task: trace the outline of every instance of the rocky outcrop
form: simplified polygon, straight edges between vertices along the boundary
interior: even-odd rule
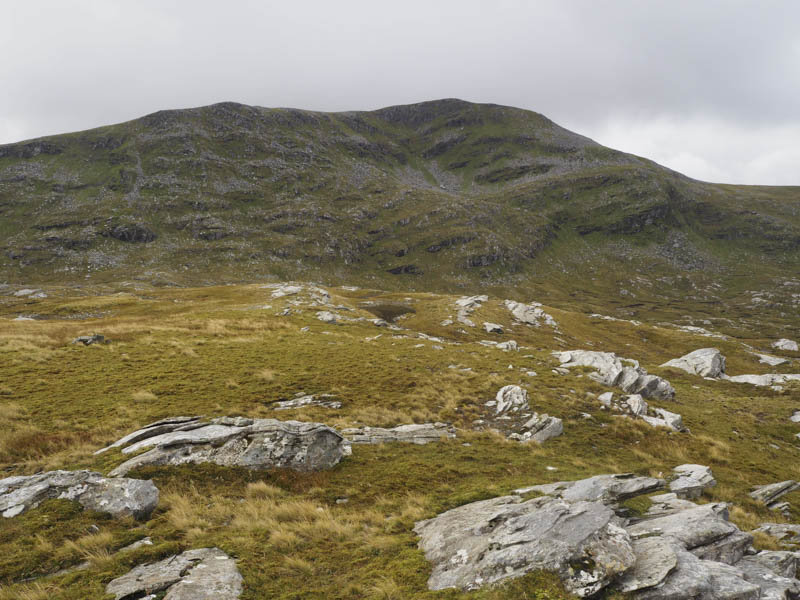
[[[755,487],[750,494],[752,498],[764,504],[770,509],[783,511],[788,509],[788,504],[779,502],[780,498],[786,494],[800,489],[800,483],[793,480],[786,480],[788,481],[779,482]]]
[[[613,392],[607,392],[597,396],[604,408],[623,415],[640,419],[655,427],[664,427],[680,432],[687,431],[683,425],[681,415],[659,408],[649,406],[639,393],[616,398]]]
[[[502,334],[504,331],[502,326],[498,324],[489,322],[484,322],[483,325],[484,330],[488,333]]]
[[[676,359],[673,359],[661,365],[663,367],[670,367],[679,369],[698,376],[712,378],[718,378],[725,373],[726,359],[717,348],[704,348],[696,350]]]
[[[787,363],[790,361],[787,359],[778,357],[770,355],[757,353],[752,353],[759,358],[759,362],[771,366],[779,366]]]
[[[618,357],[615,353],[581,350],[553,353],[558,359],[562,368],[569,368],[582,366],[591,368],[596,371],[589,376],[601,384],[619,387],[629,394],[639,394],[644,397],[660,399],[672,399],[676,393],[668,381],[656,376],[648,374],[635,360]]]
[[[541,568],[558,574],[569,591],[584,598],[608,587],[641,600],[745,600],[798,598],[800,582],[795,578],[798,554],[791,552],[757,551],[752,548],[752,537],[728,521],[727,505],[720,503],[698,505],[673,493],[652,497],[653,504],[644,516],[626,519],[627,510],[619,502],[664,487],[664,480],[626,475],[602,475],[579,481],[558,482],[515,490],[514,495],[464,505],[417,524],[415,531],[420,537],[419,545],[434,568],[428,584],[431,589],[450,587],[472,589]],[[689,476],[707,486],[709,473],[700,465],[682,465],[674,470],[681,476]],[[536,492],[544,495],[525,501],[521,494]]]
[[[633,566],[635,559],[628,534],[616,524],[616,517],[610,508],[595,502],[570,502],[545,496],[526,501],[519,496],[513,495],[473,503],[452,509],[434,518],[417,523],[414,530],[420,538],[419,545],[432,565],[432,572],[427,585],[433,590],[455,587],[470,590],[511,577],[518,577],[535,570],[546,570],[558,573],[568,591],[582,597],[590,596],[607,586],[616,576]]]
[[[80,336],[74,339],[71,343],[73,344],[77,344],[79,343],[88,346],[96,343],[101,344],[105,344],[111,342],[102,335],[98,334],[92,334],[90,335]]]
[[[757,386],[769,386],[782,385],[794,381],[800,381],[800,374],[764,374],[760,375],[748,374],[743,375],[739,375],[725,378],[729,381],[735,383],[746,383]]]
[[[272,406],[274,410],[286,410],[310,407],[320,407],[332,409],[339,409],[343,404],[339,401],[327,399],[336,397],[329,394],[323,394],[318,396],[312,395],[301,395],[289,400],[275,402]]]
[[[159,491],[151,481],[125,478],[111,479],[103,477],[100,473],[82,470],[80,471],[51,471],[29,476],[15,476],[0,480],[0,511],[5,518],[13,517],[38,506],[47,499],[64,499],[77,501],[83,508],[107,513],[117,517],[126,517],[131,516],[138,519],[146,519],[152,512],[158,503]]]
[[[563,423],[561,419],[544,414],[534,413],[521,427],[522,433],[512,433],[507,437],[523,442],[533,441],[538,443],[542,443],[563,434]]]
[[[673,469],[674,476],[669,483],[669,489],[680,498],[691,499],[698,498],[706,488],[712,487],[716,485],[716,481],[709,467],[695,464],[683,464]]]
[[[772,343],[772,348],[779,350],[794,352],[797,352],[799,347],[797,342],[786,338],[782,338]]]
[[[764,532],[780,541],[785,545],[792,546],[800,545],[800,524],[765,523],[762,523],[762,525],[754,531]]]
[[[662,479],[637,476],[631,473],[619,474],[598,475],[587,479],[572,481],[565,481],[532,486],[515,490],[515,494],[523,494],[535,492],[564,499],[571,502],[582,501],[598,501],[612,506],[630,498],[649,493],[662,489],[667,483]]]
[[[241,596],[243,579],[239,572],[233,559],[217,548],[204,548],[184,552],[155,563],[137,566],[127,574],[108,582],[105,592],[114,596],[115,600],[132,600],[136,598],[154,598],[166,591],[163,600],[235,600]]]
[[[342,430],[342,434],[351,444],[375,444],[391,442],[402,442],[423,445],[428,443],[456,437],[454,428],[447,423],[428,423],[424,424],[407,424],[388,429],[375,427],[351,428]]]
[[[469,317],[474,311],[481,307],[483,303],[488,301],[488,295],[478,295],[476,296],[462,297],[456,300],[455,302],[457,310],[457,321],[462,324],[466,325],[474,328],[475,324]]]
[[[516,320],[522,323],[534,326],[539,327],[543,324],[553,328],[557,328],[557,324],[553,317],[547,313],[541,308],[542,304],[534,302],[529,304],[525,304],[509,300],[505,300],[504,304]]]
[[[329,311],[320,311],[316,313],[316,318],[324,323],[331,324],[335,324],[337,321],[337,315]]]
[[[240,466],[253,469],[280,468],[308,471],[332,468],[344,457],[346,444],[344,438],[335,430],[321,423],[223,417],[206,422],[197,417],[179,417],[154,423],[123,438],[108,448],[123,447],[122,454],[131,454],[150,448],[149,450],[127,461],[112,471],[111,476],[122,476],[137,467],[155,465],[173,465],[208,462],[224,466]]]
[[[529,410],[529,399],[527,391],[519,386],[515,385],[508,385],[503,387],[497,392],[495,400],[486,403],[486,406],[493,408],[495,416],[506,415],[512,413],[523,412]]]

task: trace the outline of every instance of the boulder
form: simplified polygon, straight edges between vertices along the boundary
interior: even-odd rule
[[[503,415],[529,410],[529,400],[527,391],[519,386],[515,385],[507,385],[500,389],[496,396],[494,408],[496,416]]]
[[[607,392],[597,397],[605,408],[618,413],[643,420],[654,427],[665,427],[680,432],[687,431],[683,425],[681,415],[660,408],[650,407],[640,394],[634,394],[622,397],[616,401],[613,393]]]
[[[484,330],[488,333],[502,334],[504,331],[502,326],[498,324],[489,322],[484,322],[483,325]]]
[[[115,517],[126,517],[131,516],[138,519],[146,519],[152,512],[158,503],[159,491],[151,481],[125,478],[109,479],[98,473],[85,470],[77,471],[66,471],[60,470],[40,473],[32,476],[15,476],[0,480],[0,511],[4,517],[9,518],[36,507],[45,500],[57,498],[77,501],[86,509],[108,513]]]
[[[454,587],[469,591],[504,579],[518,577],[535,570],[544,570],[557,573],[568,591],[580,597],[590,596],[609,585],[615,577],[633,566],[635,560],[629,537],[616,523],[616,518],[612,510],[598,502],[567,502],[556,498],[542,497],[524,501],[518,496],[506,496],[460,506],[431,519],[416,523],[414,530],[420,538],[419,545],[432,565],[432,573],[428,581],[429,590],[437,590]]]
[[[631,473],[600,475],[577,481],[565,481],[547,484],[542,484],[514,490],[515,494],[523,494],[534,492],[563,499],[570,502],[583,501],[598,501],[608,505],[615,505],[627,499],[656,491],[663,488],[666,484],[665,480],[648,477],[637,476]]]
[[[632,568],[622,574],[616,583],[615,587],[618,591],[628,593],[652,587],[660,583],[676,568],[680,549],[676,549],[674,545],[659,537],[648,537],[632,541],[632,547],[635,557],[635,562]]]
[[[123,447],[122,454],[130,454],[149,448],[151,449],[127,461],[112,471],[111,476],[122,476],[137,467],[155,465],[176,465],[190,463],[212,463],[224,466],[240,466],[253,469],[286,468],[302,471],[330,469],[344,457],[346,442],[340,433],[324,424],[307,422],[223,417],[206,422],[196,419],[188,422],[166,423],[148,427],[123,438],[137,441],[114,444]]]
[[[302,395],[289,400],[275,402],[271,407],[275,410],[285,410],[302,408],[315,406],[332,409],[339,409],[342,405],[341,401],[327,400],[324,398],[333,398],[334,396],[328,394],[324,394],[319,396],[309,395]]]
[[[752,584],[757,585],[760,591],[759,600],[783,600],[800,598],[800,582],[795,578],[797,567],[797,558],[791,552],[775,552],[765,551],[751,556],[745,557],[736,564],[736,568],[740,570],[744,579]]]
[[[679,358],[671,360],[661,365],[663,367],[670,367],[679,369],[691,374],[697,375],[710,378],[718,378],[725,373],[725,358],[717,348],[703,348],[689,353]]]
[[[235,600],[241,596],[243,579],[239,572],[233,559],[217,548],[204,548],[184,552],[155,563],[137,566],[127,574],[108,582],[105,592],[114,596],[116,600],[128,600],[134,598],[152,597],[165,591],[164,600]]]
[[[762,532],[775,538],[786,545],[800,545],[800,524],[766,523],[761,523],[763,524],[754,531]]]
[[[794,410],[792,416],[790,417],[790,421],[796,423],[800,423],[800,410]]]
[[[759,358],[759,362],[771,366],[779,366],[788,363],[789,361],[788,359],[777,357],[770,355],[764,354],[752,353]]]
[[[428,443],[456,437],[454,428],[447,423],[428,423],[424,424],[406,424],[389,429],[374,427],[352,428],[342,430],[342,434],[351,444],[375,444],[391,442],[402,442],[423,445]]]
[[[746,374],[724,378],[729,381],[736,383],[746,383],[757,386],[766,386],[781,385],[793,381],[800,381],[800,374],[764,374],[760,375],[750,374]]]
[[[522,425],[522,434],[516,433],[509,435],[509,439],[515,439],[522,442],[534,441],[538,443],[542,443],[550,439],[560,436],[563,432],[563,423],[561,419],[544,414],[534,413],[531,418]]]
[[[515,340],[508,340],[508,341],[497,343],[496,346],[497,348],[507,352],[510,351],[517,351],[519,347]]]
[[[789,480],[755,487],[750,494],[752,498],[764,504],[770,508],[775,508],[780,498],[786,494],[800,489],[800,483],[793,480]]]
[[[110,340],[107,340],[103,335],[97,334],[90,335],[80,336],[74,339],[71,343],[75,344],[79,343],[88,346],[96,343],[101,344],[105,344],[110,342]]]
[[[591,377],[600,383],[606,385],[619,387],[629,394],[639,394],[644,397],[660,399],[672,399],[676,393],[667,380],[648,374],[635,360],[620,358],[615,353],[580,350],[561,352],[553,352],[559,361],[562,368],[570,368],[580,366],[588,367],[595,370]]]
[[[659,408],[653,408],[651,412],[657,416],[652,416],[642,415],[641,418],[654,427],[665,427],[680,432],[688,431],[683,425],[681,415]]]
[[[337,321],[337,315],[329,311],[318,311],[316,315],[317,319],[325,323],[331,324],[335,324]]]
[[[715,486],[716,482],[711,471],[710,467],[696,464],[683,464],[673,469],[675,476],[669,483],[669,489],[680,498],[691,499],[698,498],[706,488]]]
[[[539,327],[544,324],[553,328],[557,328],[557,324],[553,317],[541,309],[542,304],[534,302],[529,304],[525,304],[509,300],[505,300],[504,304],[512,314],[514,318],[518,321],[535,327]]]
[[[488,295],[475,295],[477,296],[462,297],[456,300],[455,302],[457,309],[457,321],[467,326],[474,327],[475,323],[468,318],[476,309],[480,308],[483,303],[488,301]]]
[[[799,351],[798,350],[798,342],[784,338],[772,342],[772,348],[779,350],[795,352]]]

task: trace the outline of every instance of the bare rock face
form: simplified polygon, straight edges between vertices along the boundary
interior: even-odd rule
[[[488,333],[503,334],[504,330],[502,326],[498,324],[489,322],[484,322],[483,325],[484,330]]]
[[[533,441],[539,443],[543,443],[548,440],[559,436],[563,434],[563,423],[561,419],[544,414],[534,413],[522,426],[522,433],[513,433],[509,435],[509,439],[515,439],[521,442]]]
[[[180,417],[157,422],[127,436],[109,447],[124,446],[123,455],[151,449],[127,461],[112,471],[111,476],[120,476],[137,467],[153,465],[173,465],[208,462],[224,466],[240,466],[253,469],[288,468],[303,471],[329,469],[336,465],[344,455],[347,444],[341,434],[324,424],[270,419],[255,419],[222,417],[206,422],[196,417]]]
[[[507,385],[500,389],[497,394],[495,400],[494,409],[495,415],[504,415],[528,410],[529,406],[529,400],[527,391],[519,386],[515,385]]]
[[[696,350],[676,359],[673,359],[661,365],[663,367],[673,367],[701,377],[718,378],[725,373],[726,359],[717,348],[704,348]]]
[[[83,470],[81,471],[51,471],[29,476],[16,476],[0,480],[0,511],[4,517],[9,518],[36,507],[44,501],[50,499],[65,499],[78,501],[84,508],[108,513],[116,517],[132,516],[138,519],[145,519],[151,514],[158,502],[159,491],[151,481],[124,478],[114,479],[105,478],[99,473]]]
[[[761,523],[763,524],[755,530],[765,533],[775,538],[781,542],[786,546],[795,546],[800,545],[800,524],[765,523]]]
[[[427,586],[433,590],[455,587],[468,590],[540,569],[558,573],[568,591],[582,597],[590,596],[610,584],[614,577],[633,566],[635,559],[628,534],[615,523],[615,516],[612,510],[596,502],[569,503],[559,499],[544,497],[524,501],[518,496],[506,496],[468,504],[448,511],[434,518],[417,523],[414,530],[420,538],[419,545],[434,568]]]
[[[644,516],[627,519],[621,501],[665,487],[665,481],[630,474],[601,475],[582,480],[546,484],[515,490],[514,495],[464,505],[417,524],[414,531],[420,536],[419,544],[434,567],[428,583],[430,589],[453,587],[472,589],[539,569],[557,573],[568,590],[581,597],[593,595],[607,586],[638,600],[790,600],[800,597],[800,581],[795,579],[800,553],[766,551],[758,552],[752,548],[753,537],[729,522],[726,503],[696,504],[673,493],[652,497],[653,504]],[[705,487],[714,479],[703,465],[681,465],[675,469],[678,479],[685,478]],[[538,491],[542,496],[525,501],[521,494]]]
[[[474,328],[475,324],[469,317],[474,311],[480,308],[483,303],[488,301],[488,295],[475,295],[477,296],[462,297],[456,300],[455,302],[457,310],[457,321],[462,324],[466,325]]]
[[[106,585],[106,593],[114,595],[115,600],[130,600],[147,597],[166,591],[163,600],[234,600],[240,597],[242,590],[242,578],[233,559],[217,548],[204,548],[184,552],[156,563],[137,566],[127,574],[113,580]]]
[[[276,402],[273,406],[273,410],[286,410],[304,408],[313,406],[334,409],[339,409],[343,404],[339,401],[329,399],[336,397],[328,394],[323,394],[318,396],[312,395],[302,395],[302,394],[292,399]]]
[[[779,508],[779,499],[786,494],[794,491],[800,489],[800,483],[793,480],[789,480],[781,482],[758,486],[749,494],[754,499],[761,502],[770,508],[775,509]]]
[[[679,497],[687,499],[693,499],[699,497],[706,488],[715,486],[716,482],[710,468],[706,466],[694,464],[683,464],[673,469],[675,476],[669,483],[669,489]]]
[[[724,378],[728,381],[735,383],[746,383],[760,387],[786,384],[793,381],[800,381],[800,374],[744,374]]]
[[[456,437],[454,428],[447,423],[428,423],[424,424],[408,424],[388,429],[375,427],[353,428],[342,430],[342,434],[351,444],[375,444],[391,442],[402,442],[423,445],[428,443]]]
[[[798,343],[795,341],[783,338],[773,342],[772,347],[775,349],[794,352],[797,352],[799,348]]]
[[[676,393],[668,381],[656,376],[648,374],[635,360],[618,357],[615,353],[581,350],[554,352],[560,363],[560,367],[568,369],[574,367],[583,366],[595,369],[595,373],[589,375],[601,384],[619,387],[628,394],[638,394],[644,397],[659,399],[672,399]]]
[[[637,476],[631,473],[619,474],[599,475],[581,480],[559,482],[532,486],[515,490],[517,494],[536,492],[573,502],[580,501],[598,501],[608,505],[615,505],[627,499],[662,489],[666,484],[665,480],[648,477]]]
[[[553,328],[557,328],[557,324],[553,317],[547,313],[541,308],[542,304],[534,302],[529,304],[520,303],[511,300],[507,300],[503,303],[517,321],[536,327],[540,327],[543,324]]]

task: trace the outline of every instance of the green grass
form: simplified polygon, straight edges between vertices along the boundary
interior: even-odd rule
[[[254,285],[159,289],[139,284],[122,288],[47,289],[51,297],[36,302],[6,297],[0,307],[0,356],[3,377],[0,389],[0,465],[8,475],[57,468],[88,468],[107,472],[125,460],[119,450],[96,456],[92,452],[145,423],[172,415],[236,415],[322,421],[338,427],[448,421],[459,427],[458,439],[427,445],[355,446],[353,454],[330,471],[308,474],[277,470],[258,472],[205,465],[142,469],[132,475],[153,479],[162,492],[159,507],[147,523],[116,521],[59,500],[0,524],[2,598],[103,598],[103,585],[140,562],[156,560],[180,549],[216,545],[236,558],[246,583],[245,598],[319,598],[556,599],[568,597],[550,575],[533,574],[504,586],[469,593],[426,590],[429,568],[412,532],[414,522],[462,504],[507,493],[520,486],[620,472],[667,476],[678,463],[710,464],[719,483],[703,500],[733,502],[732,519],[746,530],[779,517],[748,499],[752,485],[799,477],[795,426],[787,421],[799,398],[796,386],[780,392],[698,378],[657,366],[696,347],[718,346],[728,356],[729,373],[767,372],[741,343],[767,350],[771,339],[757,329],[744,338],[712,340],[654,324],[663,316],[658,311],[644,324],[606,321],[568,310],[545,307],[559,323],[559,333],[516,324],[495,296],[470,318],[503,324],[507,334],[493,337],[477,328],[442,327],[440,321],[455,314],[454,296],[330,288],[333,304],[352,307],[342,316],[374,318],[361,304],[406,304],[416,311],[397,320],[405,331],[381,329],[364,320],[328,325],[318,321],[306,297],[271,299],[271,290]],[[566,376],[553,373],[553,350],[590,347],[637,359],[651,372],[666,376],[678,390],[675,401],[651,403],[681,413],[691,434],[672,433],[604,413],[590,396],[607,390],[578,371]],[[501,386],[514,383],[527,387],[533,409],[563,418],[566,434],[541,446],[512,443],[495,434],[470,430]],[[271,403],[302,393],[333,393],[344,403],[341,410],[313,408],[274,413]],[[524,348],[508,354],[475,342],[490,338],[514,339]],[[105,334],[113,343],[86,347],[68,342],[90,331]],[[25,579],[78,564],[88,558],[89,568],[24,584]],[[114,551],[143,536],[153,537],[154,545],[126,555]],[[24,311],[47,317],[37,321],[10,321]],[[646,498],[627,502],[632,511],[646,511]],[[415,332],[443,337],[442,345],[420,339]],[[286,306],[293,310],[289,317],[276,316]],[[450,364],[473,369],[469,373],[449,368]],[[800,503],[800,493],[787,498]]]

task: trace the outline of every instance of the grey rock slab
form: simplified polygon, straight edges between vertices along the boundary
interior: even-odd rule
[[[696,464],[683,464],[673,469],[674,477],[669,484],[669,489],[682,498],[691,499],[699,497],[706,488],[716,486],[716,481],[711,471],[710,467]]]
[[[169,433],[182,428],[190,423],[198,423],[201,417],[176,417],[171,419],[166,419],[152,423],[121,438],[112,444],[95,452],[95,456],[101,454],[113,448],[125,446],[141,440],[157,436],[165,433]]]
[[[771,366],[779,366],[788,363],[789,361],[788,359],[777,357],[770,355],[763,354],[757,353],[752,353],[759,358],[759,362]]]
[[[657,535],[672,538],[688,550],[694,550],[717,542],[735,534],[741,533],[737,527],[728,521],[728,513],[727,506],[723,503],[711,503],[702,505],[665,516],[644,520],[628,526],[627,530],[633,539],[637,539]]]
[[[800,423],[800,410],[795,410],[790,418],[790,421],[796,423]]]
[[[4,517],[9,518],[39,506],[43,501],[55,498],[73,500],[78,502],[86,509],[108,513],[116,517],[132,516],[138,519],[147,518],[157,505],[159,495],[158,490],[151,481],[125,478],[115,479],[104,478],[99,472],[84,471],[51,471],[29,476],[16,476],[0,480],[0,511]]]
[[[543,324],[553,328],[558,328],[555,319],[541,308],[542,304],[534,302],[526,304],[510,300],[505,300],[504,304],[508,310],[512,313],[513,317],[518,321],[535,327],[539,327]]]
[[[754,499],[761,502],[769,507],[773,507],[779,499],[786,494],[794,491],[800,489],[800,483],[793,480],[789,480],[755,487],[749,495]]]
[[[671,360],[661,365],[663,367],[670,367],[679,369],[691,374],[711,378],[718,378],[725,373],[726,362],[725,358],[717,348],[702,348],[689,353],[679,358]]]
[[[628,394],[639,394],[644,397],[662,399],[672,399],[676,393],[667,380],[649,374],[639,366],[638,362],[631,359],[620,358],[615,353],[583,350],[572,350],[552,353],[559,359],[561,369],[582,366],[596,369],[591,377],[600,383],[606,385],[619,387]]]
[[[563,434],[563,423],[561,419],[544,414],[534,413],[532,417],[522,425],[523,432],[519,438],[521,442],[532,441],[542,443],[548,440],[559,436]]]
[[[762,523],[760,527],[754,530],[765,533],[788,545],[800,545],[800,524],[765,523]]]
[[[800,565],[800,553],[788,551],[761,551],[756,554],[745,557],[737,563],[738,567],[744,563],[751,564],[757,564],[768,569],[774,573],[783,577],[794,578]]]
[[[502,326],[498,324],[489,322],[484,322],[483,325],[484,330],[488,333],[492,333],[501,334],[505,332]]]
[[[142,597],[149,594],[157,594],[166,590],[165,600],[235,600],[242,594],[242,578],[233,559],[217,548],[204,548],[184,552],[152,564],[139,565],[126,574],[109,582],[105,593],[114,595],[115,600],[125,600]]]
[[[787,351],[797,352],[799,347],[797,342],[786,338],[782,338],[772,343],[772,347],[775,349]]]
[[[335,324],[337,321],[337,315],[329,311],[319,311],[316,315],[317,319],[325,323],[331,324]]]
[[[772,567],[780,569],[778,565],[773,565],[756,555],[751,557],[746,557],[737,563],[736,567],[741,573],[743,578],[747,581],[758,586],[760,590],[759,600],[783,600],[800,598],[800,582],[795,577],[796,569],[796,562],[792,565],[795,569],[791,574],[784,574],[777,572]]]
[[[414,530],[420,538],[419,545],[432,565],[432,573],[428,581],[429,589],[436,590],[453,587],[470,590],[508,578],[517,577],[534,570],[545,570],[557,573],[568,591],[581,597],[592,595],[605,587],[619,574],[631,567],[635,560],[627,533],[615,524],[616,519],[612,510],[597,502],[568,503],[558,499],[538,498],[523,502],[519,496],[507,496],[461,506],[428,520],[417,523]]]
[[[515,385],[508,385],[501,388],[496,395],[495,413],[497,416],[529,410],[529,400],[527,391],[519,386]]]
[[[448,424],[442,423],[427,423],[425,424],[410,424],[402,425],[392,428],[365,427],[361,428],[350,428],[342,430],[342,434],[351,444],[376,444],[392,442],[402,442],[423,445],[428,443],[456,437],[454,428]]]
[[[764,374],[760,375],[748,374],[726,377],[726,380],[734,383],[746,383],[757,386],[768,386],[779,385],[794,381],[800,381],[800,374]]]
[[[639,519],[642,520],[664,516],[677,513],[688,509],[698,507],[696,503],[680,498],[674,493],[667,493],[658,495],[650,496],[651,505],[645,514]]]
[[[665,480],[648,477],[643,477],[629,474],[618,474],[600,475],[581,480],[561,482],[532,486],[515,490],[518,495],[535,491],[545,495],[561,498],[569,502],[584,501],[597,501],[607,504],[616,504],[630,498],[656,491],[663,488],[666,484]]]
[[[734,567],[718,562],[702,560],[677,545],[673,545],[677,560],[676,567],[661,584],[634,593],[633,597],[639,600],[759,600],[761,592],[759,586],[745,580],[739,570]]]
[[[339,401],[325,399],[328,395],[317,396],[313,395],[306,395],[288,400],[275,402],[272,406],[274,410],[288,410],[314,406],[332,409],[339,409],[343,404]]]
[[[148,448],[152,449],[127,461],[112,471],[111,476],[120,476],[137,467],[152,465],[176,465],[190,463],[212,463],[224,466],[240,466],[253,469],[286,468],[303,471],[329,469],[336,465],[344,455],[346,444],[342,434],[322,423],[222,417],[187,431],[175,431],[140,440],[122,450],[123,453],[132,453]]]
[[[677,567],[677,555],[672,543],[660,537],[648,537],[632,541],[632,546],[636,559],[632,568],[622,574],[614,587],[619,591],[628,593],[655,586],[664,581],[668,574]]]

